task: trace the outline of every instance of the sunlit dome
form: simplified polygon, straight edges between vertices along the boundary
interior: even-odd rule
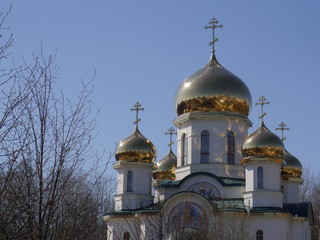
[[[117,161],[138,162],[144,162],[148,163],[150,162],[154,162],[156,157],[156,151],[155,147],[150,140],[149,140],[142,135],[138,129],[137,127],[134,132],[131,135],[120,142],[117,147],[115,156]]]
[[[170,150],[166,156],[158,162],[157,167],[157,168],[153,173],[153,177],[154,179],[165,180],[175,180],[175,170],[177,166],[177,158],[175,154],[173,153],[171,149]]]
[[[282,168],[281,175],[284,177],[295,177],[300,178],[302,174],[302,166],[300,162],[296,157],[291,154],[290,154],[286,149],[283,157],[283,161],[284,159],[285,163]]]
[[[178,115],[190,112],[229,112],[242,114],[248,116],[251,106],[251,95],[249,90],[245,83],[239,78],[219,64],[214,54],[213,53],[208,64],[189,77],[185,79],[177,90],[175,98],[175,107]]]
[[[284,145],[281,139],[275,134],[270,131],[265,125],[262,120],[260,127],[254,132],[248,136],[242,146],[242,153],[244,157],[270,158],[282,159],[284,154]]]

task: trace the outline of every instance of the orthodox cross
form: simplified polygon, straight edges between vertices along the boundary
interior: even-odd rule
[[[140,110],[141,111],[145,109],[140,107],[142,107],[142,105],[138,102],[133,106],[134,108],[129,109],[132,111],[136,111],[136,120],[134,122],[135,126],[136,124],[136,129],[138,129],[138,124],[140,120],[141,122],[141,119],[140,119],[138,114]]]
[[[215,18],[213,17],[208,23],[211,25],[205,25],[204,28],[206,29],[211,28],[212,30],[212,41],[208,44],[212,46],[212,52],[214,52],[214,45],[217,40],[218,42],[218,38],[215,38],[214,34],[215,28],[222,28],[223,26],[222,24],[218,25],[216,25],[220,22]]]
[[[254,104],[259,105],[261,105],[261,116],[260,114],[259,119],[261,119],[263,121],[264,116],[266,116],[266,113],[264,111],[264,105],[266,104],[270,104],[270,102],[265,100],[268,100],[263,96],[261,96],[258,101],[258,102]]]
[[[289,128],[287,128],[285,123],[283,122],[282,121],[279,125],[279,128],[276,128],[276,130],[281,130],[282,134],[281,133],[282,137],[281,139],[282,141],[286,140],[286,137],[284,137],[284,132],[285,130],[289,130]]]
[[[177,132],[175,132],[175,130],[171,127],[167,130],[169,131],[164,134],[169,135],[170,135],[170,143],[168,145],[170,148],[170,152],[172,150],[172,146],[174,142],[172,140],[172,135],[177,134]]]

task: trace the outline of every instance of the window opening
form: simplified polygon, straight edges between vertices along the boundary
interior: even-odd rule
[[[263,240],[263,231],[262,230],[258,230],[256,233],[256,240]]]
[[[258,188],[263,188],[263,169],[264,168],[260,167],[259,166],[257,174],[258,176],[257,175],[258,184]]]
[[[228,164],[235,164],[235,148],[234,133],[231,131],[229,131],[227,135],[227,160]]]
[[[209,163],[209,132],[207,131],[203,131],[201,134],[201,154],[200,163]]]
[[[125,232],[123,236],[123,240],[129,240],[130,239],[130,235],[129,232]]]
[[[182,137],[181,153],[181,166],[185,165],[187,162],[187,143],[186,134],[183,134]]]
[[[127,192],[133,192],[132,185],[133,175],[132,171],[128,171],[127,176]]]

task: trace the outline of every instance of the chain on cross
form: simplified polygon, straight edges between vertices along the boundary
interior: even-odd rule
[[[283,122],[282,121],[279,125],[279,128],[276,128],[276,130],[280,130],[281,132],[282,138],[281,139],[282,141],[286,140],[286,137],[284,137],[284,132],[285,130],[289,130],[289,128],[287,128],[285,123]]]
[[[212,29],[212,41],[208,44],[212,46],[212,52],[214,52],[214,46],[215,42],[219,41],[218,40],[218,38],[215,38],[214,32],[215,30],[215,28],[222,28],[223,26],[222,24],[218,25],[216,25],[220,22],[215,18],[213,17],[209,22],[208,21],[209,25],[205,25],[204,28],[207,29],[209,28]]]
[[[270,102],[265,100],[268,100],[263,96],[261,96],[258,101],[258,102],[254,104],[259,105],[261,105],[261,116],[260,114],[259,119],[261,119],[263,121],[264,116],[266,116],[266,113],[264,111],[264,105],[269,104],[270,104]]]
[[[140,107],[142,107],[142,105],[138,102],[133,106],[134,107],[129,110],[134,111],[136,111],[136,120],[134,122],[135,126],[136,124],[136,129],[138,129],[138,124],[140,120],[141,122],[141,119],[139,117],[139,111],[143,111],[145,109]]]
[[[170,152],[172,150],[172,146],[174,143],[172,140],[172,135],[177,134],[177,132],[171,127],[167,130],[169,131],[164,134],[169,135],[170,135],[170,143],[168,145],[170,148]]]

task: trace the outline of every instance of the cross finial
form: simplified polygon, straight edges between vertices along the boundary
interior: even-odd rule
[[[265,100],[268,100],[263,96],[261,96],[258,100],[258,102],[254,104],[259,105],[261,105],[261,116],[260,114],[259,119],[261,119],[263,121],[264,116],[266,116],[266,113],[264,111],[264,105],[266,104],[270,104],[270,102]]]
[[[143,106],[138,102],[133,106],[134,108],[129,109],[132,111],[136,111],[136,120],[134,122],[135,126],[136,124],[136,129],[138,129],[138,124],[140,120],[141,122],[141,119],[139,117],[138,112],[144,110],[144,108],[140,108]]]
[[[204,28],[206,29],[211,28],[212,30],[212,41],[208,44],[212,46],[212,52],[216,51],[214,49],[214,45],[217,40],[218,42],[218,38],[215,38],[214,34],[215,28],[222,28],[223,26],[222,24],[218,25],[216,25],[220,22],[215,18],[213,17],[209,22],[208,21],[209,25],[205,25]]]
[[[282,135],[281,139],[282,141],[286,140],[286,137],[284,137],[284,132],[285,130],[289,130],[289,128],[287,128],[285,123],[283,122],[282,121],[279,125],[279,128],[276,128],[276,130],[281,130],[281,137]]]
[[[174,142],[172,140],[172,135],[177,134],[177,132],[171,127],[167,130],[169,131],[164,134],[169,135],[170,135],[170,143],[168,145],[170,148],[170,152],[172,150],[172,146]]]

